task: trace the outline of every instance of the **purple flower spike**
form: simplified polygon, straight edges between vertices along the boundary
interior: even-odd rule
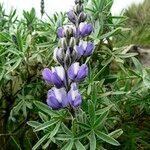
[[[64,31],[63,27],[59,27],[57,30],[57,34],[59,38],[60,38],[64,37],[64,33],[63,29]]]
[[[86,56],[87,57],[91,55],[92,55],[94,48],[94,44],[91,42],[83,42],[83,41],[79,43],[79,46],[76,46],[76,50],[79,56],[81,57],[82,56]]]
[[[66,14],[68,15],[68,19],[73,23],[75,24],[77,19],[76,20],[76,16],[73,10],[71,10]]]
[[[77,107],[81,105],[82,101],[82,99],[77,87],[76,83],[72,83],[71,85],[71,89],[68,93],[68,100],[71,106],[73,107]]]
[[[69,67],[68,72],[68,74],[69,78],[73,81],[80,81],[84,80],[87,75],[88,75],[88,68],[86,64],[84,64],[80,66],[78,62],[77,62],[73,64]]]
[[[92,24],[82,23],[80,23],[79,28],[79,34],[82,38],[83,37],[90,35],[90,34],[93,30],[93,28]]]
[[[60,109],[66,107],[68,104],[69,103],[68,100],[67,94],[64,88],[58,89],[54,88],[48,91],[47,99],[47,103],[49,106],[50,107],[53,109]]]

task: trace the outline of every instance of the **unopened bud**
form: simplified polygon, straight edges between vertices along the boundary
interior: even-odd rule
[[[67,37],[68,39],[69,35],[69,30],[67,26],[64,30],[64,34],[66,38]]]
[[[68,15],[68,19],[73,23],[75,24],[77,20],[77,17],[73,10],[71,10],[66,14]]]
[[[59,62],[62,66],[64,63],[64,55],[65,57],[64,49],[60,48],[55,48],[53,55],[53,59],[57,62]]]
[[[71,55],[72,57],[72,62],[73,64],[76,60],[78,56],[77,52],[74,50],[73,50]]]
[[[67,43],[66,38],[62,38],[61,41],[61,46],[63,49],[67,49]]]
[[[80,14],[83,10],[83,5],[81,5],[77,4],[74,8],[74,11],[78,14]]]
[[[68,68],[71,64],[70,49],[69,51],[69,48],[66,52],[64,60],[64,64],[65,68]]]
[[[75,4],[80,4],[84,3],[84,0],[75,0]]]
[[[76,44],[76,41],[74,37],[71,37],[69,44],[69,47],[73,48]]]
[[[84,22],[87,18],[87,14],[83,12],[82,11],[79,15],[79,23]]]

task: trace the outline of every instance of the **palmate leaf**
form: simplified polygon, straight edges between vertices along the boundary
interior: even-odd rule
[[[106,134],[100,131],[96,130],[95,132],[97,136],[97,137],[106,142],[110,144],[115,146],[119,146],[121,144],[113,138]]]

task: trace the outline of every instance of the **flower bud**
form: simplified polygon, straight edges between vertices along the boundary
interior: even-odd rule
[[[69,48],[68,48],[66,52],[64,60],[64,64],[65,68],[68,68],[70,66],[71,62],[71,54]]]
[[[87,14],[83,12],[82,11],[79,15],[79,23],[84,22],[87,18]]]
[[[76,39],[73,37],[72,36],[69,43],[69,47],[73,48],[74,47],[76,43]]]
[[[68,103],[68,98],[66,90],[63,88],[59,89],[53,88],[52,89],[48,91],[47,98],[47,103],[49,106],[50,107],[53,109],[55,109],[55,110],[63,108],[67,106],[69,102]]]
[[[73,10],[71,10],[66,14],[68,15],[68,19],[73,23],[76,24],[77,18],[77,17]]]
[[[62,48],[56,48],[54,49],[53,58],[54,60],[62,65],[64,64],[64,55],[65,57],[64,49]]]
[[[84,2],[84,0],[75,0],[75,4],[83,4]]]
[[[69,78],[73,81],[80,81],[84,80],[87,75],[88,75],[88,68],[86,64],[84,64],[80,66],[78,62],[77,62],[73,64],[69,67],[68,72],[68,74]]]
[[[71,89],[68,93],[68,100],[71,106],[73,107],[77,107],[81,105],[82,101],[82,99],[77,87],[76,83],[72,83],[71,85]]]
[[[90,34],[93,30],[93,28],[92,24],[82,23],[80,23],[79,28],[79,34],[82,38],[83,37],[90,35]]]
[[[66,38],[62,38],[61,41],[61,46],[63,49],[67,49],[67,42]]]
[[[75,4],[74,11],[77,13],[75,14],[80,14],[83,10],[83,5],[81,5],[77,4],[76,6]]]
[[[72,61],[70,62],[74,63],[78,58],[78,55],[76,51],[73,49],[71,56],[72,60],[71,58]]]

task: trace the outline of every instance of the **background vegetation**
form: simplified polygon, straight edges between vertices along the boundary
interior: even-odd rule
[[[143,3],[139,4],[133,4],[126,10],[125,11],[124,16],[128,17],[125,19],[127,19],[124,23],[124,27],[127,28],[128,28],[128,32],[122,32],[122,37],[119,37],[117,41],[117,46],[120,46],[134,44],[143,47],[150,47],[150,13],[149,15],[150,9],[150,4],[149,0],[145,0]]]
[[[95,51],[93,55],[90,59],[86,60],[90,68],[89,76],[85,82],[80,87],[80,91],[82,91],[83,103],[82,107],[83,111],[79,111],[79,117],[85,117],[80,120],[88,119],[85,123],[80,123],[80,128],[84,131],[89,127],[89,122],[95,122],[98,131],[102,131],[108,136],[102,135],[97,136],[93,132],[87,133],[84,132],[76,137],[81,141],[75,143],[76,149],[86,148],[87,149],[106,149],[137,150],[150,149],[150,84],[150,69],[142,66],[136,57],[138,53],[126,53],[122,47],[131,43],[144,46],[149,46],[150,42],[149,14],[150,4],[149,0],[145,0],[145,2],[137,6],[134,5],[125,12],[124,16],[112,16],[110,12],[113,0],[92,0],[92,4],[87,6],[86,10],[89,15],[88,20],[93,23],[95,29],[90,38],[95,44]],[[22,20],[18,20],[16,14],[16,10],[12,10],[10,14],[6,14],[1,4],[0,7],[0,141],[1,149],[26,149],[48,149],[61,149],[64,145],[67,150],[72,148],[70,143],[65,141],[58,140],[67,138],[68,130],[65,126],[61,125],[53,126],[46,126],[52,115],[58,115],[60,118],[65,116],[63,112],[52,112],[45,104],[47,90],[51,87],[46,86],[41,77],[41,70],[45,67],[49,67],[54,63],[52,57],[53,50],[57,46],[58,40],[56,33],[57,28],[67,23],[66,15],[62,13],[52,15],[46,23],[36,17],[36,13],[33,8],[30,12],[24,11]],[[111,139],[117,139],[120,143],[120,147],[112,146],[117,144]],[[59,136],[60,131],[63,132],[64,137]],[[124,28],[130,28],[129,31]]]

